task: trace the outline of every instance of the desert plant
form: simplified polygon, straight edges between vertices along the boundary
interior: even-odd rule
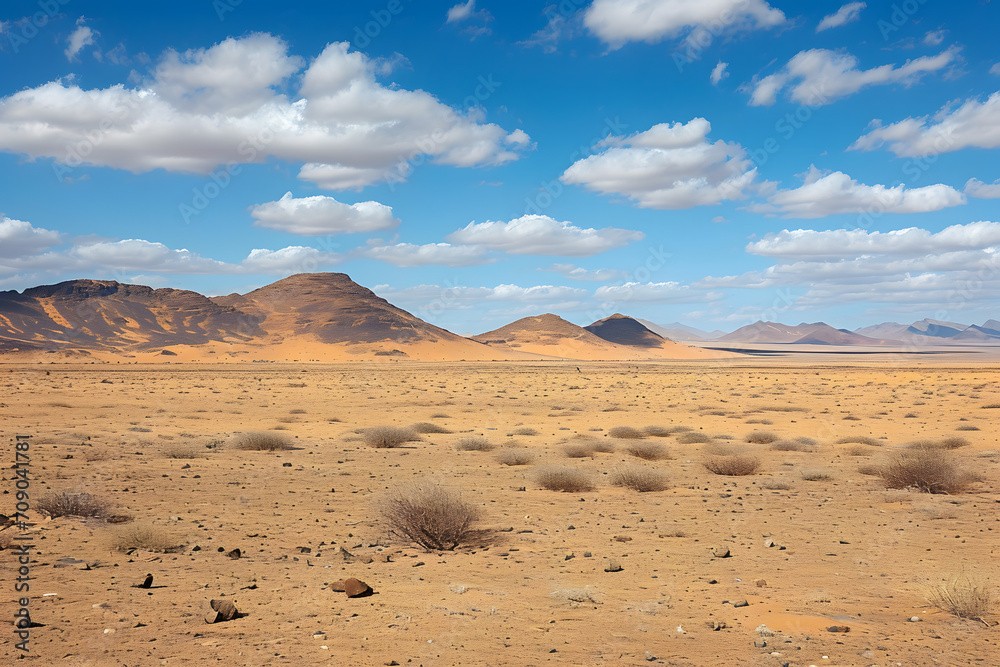
[[[379,502],[378,511],[384,525],[390,533],[414,542],[427,549],[451,550],[468,541],[479,532],[473,528],[480,516],[479,508],[463,500],[457,492],[428,481],[422,481],[402,485],[391,491]]]
[[[669,449],[663,445],[658,443],[642,442],[631,443],[625,447],[625,452],[631,455],[644,460],[659,460],[672,458]]]
[[[198,458],[199,453],[194,447],[179,445],[166,447],[162,452],[164,457],[172,459],[193,459]]]
[[[139,549],[149,551],[165,552],[177,549],[179,546],[175,540],[163,530],[149,523],[139,522],[116,528],[113,532],[113,547],[120,551],[128,551],[134,549]]]
[[[506,449],[497,454],[496,459],[501,464],[510,466],[527,465],[533,462],[535,457],[532,451],[524,449]]]
[[[952,455],[941,449],[929,449],[921,448],[901,451],[889,457],[879,467],[878,474],[883,480],[888,488],[897,489],[913,488],[923,492],[935,494],[953,494],[963,492],[975,478],[959,466]]]
[[[850,448],[846,450],[846,454],[850,456],[869,456],[873,453],[865,446],[858,445]]]
[[[865,463],[859,466],[857,470],[860,474],[868,476],[880,476],[882,468],[878,465]]]
[[[958,431],[980,431],[980,428],[974,425],[960,425],[955,429]]]
[[[407,442],[418,440],[419,438],[413,430],[390,426],[377,426],[365,429],[361,432],[362,438],[366,445],[375,448],[398,448],[403,446]]]
[[[269,432],[249,432],[241,434],[234,439],[232,446],[236,449],[250,451],[274,451],[287,450],[291,449],[291,442],[287,435]]]
[[[656,470],[644,467],[627,465],[614,469],[610,475],[610,483],[614,486],[625,487],[640,492],[652,492],[666,490],[670,487],[664,474]]]
[[[595,451],[593,444],[589,442],[578,442],[574,443],[570,443],[563,446],[563,453],[569,458],[580,458],[593,457]]]
[[[568,492],[594,491],[595,485],[590,475],[576,468],[560,466],[551,466],[539,470],[536,474],[536,480],[544,489]]]
[[[926,598],[930,604],[961,618],[979,620],[989,627],[990,623],[986,618],[992,611],[994,601],[993,592],[987,585],[975,578],[962,574],[954,577],[928,591]]]
[[[642,430],[627,426],[617,426],[609,429],[608,434],[610,437],[622,439],[640,439],[646,437],[646,435]]]
[[[452,431],[442,426],[428,422],[418,422],[410,426],[410,430],[411,430],[417,433],[426,434],[450,434]]]
[[[774,421],[766,419],[760,419],[754,418],[756,419],[748,419],[745,423],[749,424],[753,424],[772,425]]]
[[[494,450],[496,446],[483,436],[465,436],[456,443],[456,449],[460,451],[478,451],[485,452]]]
[[[714,456],[709,458],[704,464],[709,471],[719,475],[730,476],[745,476],[755,474],[760,467],[761,463],[760,459],[755,456],[747,454],[736,454],[738,455],[720,456]]]
[[[773,479],[769,479],[761,482],[760,484],[761,488],[768,490],[789,490],[791,487],[790,483],[783,480]]]
[[[642,430],[646,435],[654,437],[668,437],[674,433],[673,429],[660,426],[645,426]]]
[[[588,440],[588,444],[594,452],[605,453],[611,453],[616,450],[616,446],[613,442],[606,440],[595,439]]]
[[[706,443],[712,442],[713,438],[707,434],[692,431],[681,433],[677,438],[678,443],[683,444]]]
[[[837,439],[837,444],[862,444],[872,446],[882,446],[883,443],[873,437],[858,435],[856,436],[852,436],[844,437],[838,440]]]
[[[512,433],[519,436],[533,436],[538,434],[538,431],[536,429],[529,427],[519,427],[514,429]]]
[[[795,440],[780,439],[770,443],[770,449],[777,451],[788,451],[803,452],[808,451],[812,448],[808,444]]]
[[[745,441],[752,444],[769,444],[779,440],[778,436],[772,432],[768,431],[754,431],[746,436]]]
[[[801,473],[802,479],[809,481],[824,481],[832,479],[832,476],[829,471],[816,469],[802,470]]]
[[[970,444],[968,440],[964,438],[955,436],[951,436],[936,440],[920,440],[912,442],[907,445],[910,449],[957,449],[966,446]]]
[[[65,516],[90,517],[104,517],[109,513],[110,507],[108,501],[85,492],[62,491],[44,495],[35,501],[35,509],[43,512],[54,518]]]

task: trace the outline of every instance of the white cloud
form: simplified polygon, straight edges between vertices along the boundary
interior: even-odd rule
[[[865,2],[851,2],[840,7],[838,11],[823,18],[814,30],[818,33],[822,31],[841,26],[858,20],[860,16],[861,11],[867,6]]]
[[[339,254],[319,250],[315,248],[299,246],[291,246],[274,251],[267,249],[253,249],[234,271],[238,273],[288,274],[319,271],[338,263],[343,258]]]
[[[73,248],[69,253],[71,257],[81,260],[86,264],[122,270],[136,270],[199,274],[228,272],[231,266],[219,261],[206,258],[185,249],[171,249],[161,243],[137,239],[127,239],[114,242],[100,242]]]
[[[476,0],[468,0],[465,4],[461,3],[453,6],[447,11],[447,23],[459,22],[468,18],[472,15],[475,10],[475,4]]]
[[[719,61],[712,71],[710,77],[711,85],[718,85],[721,81],[730,75],[727,71],[728,63]]]
[[[826,174],[812,166],[804,176],[804,184],[798,188],[789,190],[778,190],[768,198],[768,204],[756,204],[749,207],[753,211],[763,213],[773,213],[789,218],[818,218],[841,213],[913,213],[934,211],[966,203],[965,195],[949,186],[938,184],[917,188],[907,188],[901,184],[894,187],[861,184],[846,174],[838,171]]]
[[[989,68],[989,73],[995,75],[1000,76],[1000,63],[996,63]]]
[[[94,37],[100,34],[85,25],[85,18],[82,17],[76,21],[76,28],[66,40],[67,46],[64,52],[69,61],[73,61],[83,48],[94,43]]]
[[[387,285],[378,285],[372,289],[378,295],[391,301],[397,299],[430,301],[439,300],[449,304],[476,304],[486,301],[540,302],[588,297],[589,293],[586,289],[561,286],[543,285],[524,287],[513,284],[501,284],[494,287],[480,287],[460,286],[444,287],[436,285],[420,285],[404,288],[393,288]]]
[[[741,198],[756,178],[756,171],[743,148],[737,142],[728,143],[721,140],[711,143],[706,138],[711,128],[710,123],[702,118],[696,118],[687,123],[659,124],[646,131],[625,137],[611,136],[599,143],[606,150],[575,162],[559,178],[564,183],[581,185],[603,194],[624,194],[642,208],[683,209]]]
[[[329,196],[317,196],[294,198],[289,191],[280,200],[254,205],[250,211],[256,226],[264,227],[301,235],[310,235],[314,236],[378,231],[397,228],[400,221],[392,216],[392,208],[374,201],[359,202],[351,205],[342,203]]]
[[[262,163],[271,158],[304,165],[299,176],[331,190],[356,189],[382,181],[405,181],[412,163],[424,161],[460,167],[498,165],[515,160],[530,143],[522,130],[510,134],[497,125],[482,122],[482,110],[467,113],[448,106],[427,92],[383,86],[377,80],[379,64],[358,52],[349,52],[347,43],[330,44],[302,70],[303,60],[288,54],[285,42],[268,34],[253,34],[237,39],[230,38],[210,48],[164,54],[151,80],[134,89],[120,84],[91,91],[57,80],[0,99],[0,150],[53,159],[62,164],[103,166],[142,172],[156,169],[207,174],[222,163]],[[281,90],[300,81],[297,94],[291,98]]]
[[[774,104],[779,93],[789,86],[791,101],[810,106],[819,106],[828,104],[839,98],[853,94],[868,86],[894,84],[912,85],[925,73],[941,70],[957,60],[957,50],[949,49],[937,55],[917,58],[899,66],[885,65],[866,70],[858,69],[858,58],[848,53],[819,48],[799,52],[778,72],[753,82],[750,102],[750,106],[768,106]]]
[[[37,253],[48,248],[59,245],[62,241],[60,232],[35,227],[27,222],[0,216],[0,257],[9,258],[16,258]]]
[[[675,282],[648,283],[629,282],[619,285],[598,287],[594,294],[596,298],[614,301],[637,301],[663,303],[702,303],[720,299],[724,296],[720,293],[708,292]]]
[[[478,246],[454,245],[447,243],[435,243],[420,245],[408,243],[399,243],[392,245],[375,245],[356,251],[357,255],[386,262],[399,267],[442,266],[456,267],[482,265],[493,261],[486,257],[486,249]]]
[[[872,122],[871,128],[849,148],[859,150],[874,150],[887,144],[888,149],[898,156],[922,157],[955,151],[967,148],[1000,148],[1000,92],[992,94],[984,103],[971,98],[957,108],[947,105],[932,117],[908,118],[885,127],[877,120]]]
[[[630,41],[657,42],[665,38],[673,38],[684,35],[689,44],[700,45],[710,42],[712,37],[726,32],[774,27],[785,22],[785,15],[762,0],[595,0],[585,11],[584,22],[589,31],[615,50]]]
[[[964,192],[967,196],[984,199],[995,199],[1000,198],[1000,178],[992,183],[985,183],[975,178],[971,178],[965,185]]]
[[[558,273],[564,277],[572,280],[602,282],[618,279],[627,274],[623,271],[612,269],[586,269],[570,264],[561,264],[557,263],[550,268],[541,270],[551,271]]]
[[[945,37],[946,32],[944,30],[928,31],[922,40],[925,45],[932,46],[936,46],[942,43]]]
[[[554,53],[557,49],[560,41],[571,38],[579,30],[582,23],[579,14],[575,12],[567,15],[557,10],[556,5],[551,5],[544,11],[548,18],[546,25],[526,39],[518,43],[518,45],[529,47],[537,46],[541,47],[544,53]]]
[[[526,215],[508,222],[489,221],[482,223],[469,223],[466,227],[446,236],[447,240],[458,243],[478,245],[512,254],[532,255],[591,256],[645,238],[642,232],[613,228],[594,229],[578,227],[569,222],[560,222],[544,215]]]

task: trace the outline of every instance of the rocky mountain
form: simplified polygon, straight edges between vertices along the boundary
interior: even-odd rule
[[[898,344],[898,340],[889,340],[865,336],[857,333],[835,328],[823,322],[788,325],[779,323],[759,321],[740,328],[726,335],[716,338],[714,342],[781,344],[844,345],[861,345],[868,346],[875,345]]]

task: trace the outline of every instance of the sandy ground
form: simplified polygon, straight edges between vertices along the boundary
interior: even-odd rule
[[[54,490],[79,489],[105,498],[135,521],[114,526],[97,519],[32,517],[31,636],[27,661],[35,664],[140,665],[156,664],[533,665],[997,665],[998,628],[933,609],[924,598],[929,587],[963,572],[1000,586],[1000,408],[1000,372],[995,365],[842,361],[836,365],[756,358],[732,363],[418,363],[314,365],[0,365],[0,417],[5,443],[19,433],[31,434],[32,497]],[[427,475],[461,492],[484,510],[483,526],[496,530],[492,543],[439,554],[393,538],[378,524],[373,505],[388,488]],[[857,471],[916,438],[966,437],[971,445],[950,452],[982,477],[967,494],[952,496],[887,490],[878,478]],[[667,445],[674,458],[646,463],[624,453],[629,441],[608,436],[614,426],[687,426],[714,442],[683,444],[680,435],[643,440]],[[358,428],[432,421],[453,433],[428,434],[400,449],[371,449],[358,439]],[[710,446],[722,444],[756,451],[764,465],[750,477],[715,476],[702,466]],[[665,492],[640,493],[608,485],[606,474],[627,461],[661,470],[672,484]],[[572,465],[602,480],[593,492],[563,493],[541,489],[535,471],[548,464]],[[147,523],[180,551],[114,551],[115,531]],[[240,451],[227,446],[236,433],[276,429],[294,439],[295,449],[277,453]],[[749,432],[763,430],[817,441],[805,451],[777,451],[744,442]],[[584,435],[615,444],[617,451],[567,459],[562,447]],[[4,618],[14,617],[15,556],[1,551]],[[325,585],[351,575],[369,583],[376,594],[352,600]],[[209,599],[233,599],[243,618],[206,625]],[[531,466],[504,466],[494,458],[505,447],[526,447],[537,456]],[[455,451],[458,439],[482,434],[500,448],[492,452]],[[13,515],[12,446],[8,448],[1,513]],[[17,654],[10,631],[0,635],[4,663]],[[842,437],[874,437],[879,445],[837,444]],[[151,572],[153,589],[133,588]],[[714,558],[713,548],[731,550],[730,558]],[[623,570],[605,572],[611,559]],[[87,563],[63,566],[67,557]]]

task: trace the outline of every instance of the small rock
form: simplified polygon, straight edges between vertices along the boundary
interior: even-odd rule
[[[153,575],[150,573],[148,573],[143,581],[133,586],[139,588],[144,588],[149,589],[152,585],[153,579]]]
[[[920,617],[916,616],[912,616],[908,619],[910,623],[911,622],[921,622],[922,620]]]
[[[757,587],[765,587],[768,585],[767,584],[766,580],[760,579],[759,579],[754,582]]]
[[[335,592],[343,592],[347,589],[345,587],[345,583],[344,579],[339,581],[336,581],[329,584],[330,589]]]
[[[835,626],[830,626],[826,628],[828,632],[837,633],[846,633],[850,631],[849,626],[843,625],[833,625]]]
[[[623,567],[614,559],[610,559],[607,563],[604,569],[605,572],[619,572],[623,571]]]
[[[290,462],[286,462],[282,464],[282,467],[292,467],[292,465]]]
[[[363,596],[372,592],[371,586],[355,578],[349,578],[344,581],[344,591],[347,595],[348,598],[353,598]]]
[[[714,631],[719,631],[727,627],[726,623],[724,621],[716,620],[712,620],[707,622],[706,621],[706,625]]]
[[[224,554],[231,559],[238,559],[241,557],[242,553],[240,549],[236,548]]]
[[[231,620],[239,616],[239,614],[233,602],[228,600],[211,600],[210,603],[213,613],[206,615],[205,619],[206,623],[212,624]]]
[[[731,557],[731,553],[729,547],[714,547],[712,550],[713,556],[717,558],[727,558]]]
[[[652,654],[648,651],[646,651],[645,654],[645,660],[651,662],[656,660],[658,658]]]
[[[745,599],[740,599],[732,602],[732,605],[737,608],[749,606],[749,602]]]
[[[767,644],[766,640],[760,639],[762,640],[755,640],[754,645],[757,648],[763,648],[767,646]]]

